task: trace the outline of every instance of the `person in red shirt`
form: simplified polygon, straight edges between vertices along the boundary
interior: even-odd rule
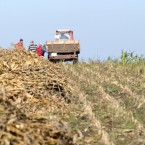
[[[42,56],[42,44],[38,44],[37,49],[36,47],[36,51],[38,55],[38,56]]]
[[[21,50],[25,49],[24,48],[23,43],[23,39],[19,39],[21,40],[17,43],[16,44],[16,49]]]

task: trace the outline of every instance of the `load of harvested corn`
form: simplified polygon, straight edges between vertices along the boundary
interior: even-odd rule
[[[72,145],[73,141],[68,126],[64,125],[64,123],[57,118],[49,116],[49,113],[55,110],[63,110],[67,109],[72,97],[71,88],[68,84],[67,80],[61,71],[56,65],[49,62],[41,57],[39,57],[32,52],[26,51],[9,50],[3,49],[0,52],[0,144],[4,145],[17,144],[36,144],[61,144]]]

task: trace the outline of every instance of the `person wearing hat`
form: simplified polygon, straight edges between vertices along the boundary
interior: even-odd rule
[[[16,45],[16,49],[21,50],[25,49],[24,48],[23,43],[23,39],[19,39],[21,40],[17,43],[16,43],[15,47]]]
[[[29,50],[33,52],[36,52],[37,45],[33,43],[35,42],[33,41],[31,41],[28,49]]]

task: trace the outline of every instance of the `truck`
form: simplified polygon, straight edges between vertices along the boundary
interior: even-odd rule
[[[46,41],[46,46],[48,50],[49,54],[48,56],[48,60],[52,62],[57,62],[64,61],[62,62],[68,61],[72,61],[73,63],[77,63],[78,61],[78,56],[80,53],[80,44],[79,40],[74,40],[73,32],[74,31],[66,29],[68,30],[56,30],[55,39],[54,41]]]

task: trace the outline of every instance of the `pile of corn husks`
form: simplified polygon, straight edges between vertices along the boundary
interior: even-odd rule
[[[72,95],[71,90],[64,75],[56,65],[49,62],[43,58],[38,56],[32,52],[26,51],[11,50],[1,49],[0,52],[0,145],[39,145],[48,144],[52,145],[57,144],[69,145],[73,145],[73,140],[70,131],[69,127],[58,118],[50,115],[54,112],[56,113],[58,109],[59,114],[61,111],[68,110],[69,104],[71,101]]]

